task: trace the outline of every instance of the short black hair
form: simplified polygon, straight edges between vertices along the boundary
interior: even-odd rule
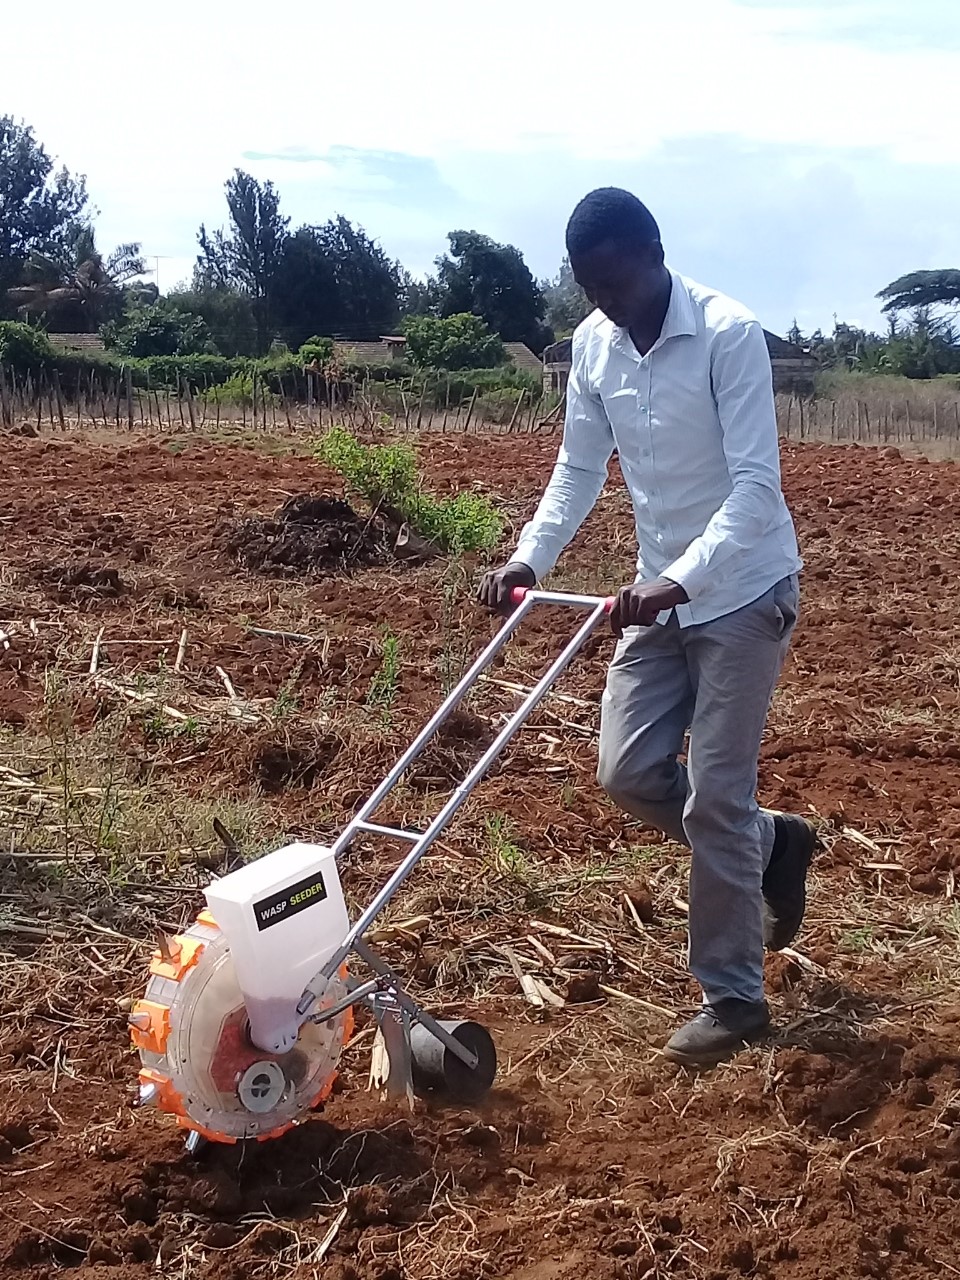
[[[626,250],[639,250],[661,239],[658,224],[646,206],[634,195],[623,189],[609,187],[592,190],[576,206],[568,222],[566,233],[567,254],[574,257],[588,252],[608,240]]]

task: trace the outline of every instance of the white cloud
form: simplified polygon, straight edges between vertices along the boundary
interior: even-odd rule
[[[380,175],[321,162],[293,164],[281,154],[293,149],[323,157],[336,147],[395,152],[435,162],[439,178],[455,186],[466,211],[457,219],[488,230],[536,211],[556,241],[566,210],[550,206],[523,182],[523,159],[539,174],[551,158],[559,171],[630,170],[689,138],[735,139],[793,157],[801,147],[848,156],[855,147],[883,151],[891,167],[918,162],[942,168],[960,165],[958,17],[955,0],[914,0],[908,11],[912,42],[902,49],[876,36],[902,29],[900,1],[739,0],[610,0],[593,8],[565,0],[546,5],[504,0],[411,0],[347,5],[295,0],[269,11],[239,0],[168,0],[163,6],[122,4],[117,0],[53,0],[42,7],[18,6],[3,17],[3,43],[19,55],[5,58],[1,109],[25,117],[63,162],[88,175],[104,243],[139,237],[148,253],[173,255],[161,272],[162,284],[192,258],[197,224],[223,221],[222,183],[237,164],[277,182],[294,221],[324,219],[339,207],[350,216],[375,207],[383,221],[369,230],[412,249],[420,232],[419,266],[442,247],[437,231],[446,225],[447,197],[437,191],[390,210]],[[497,182],[498,156],[511,179]],[[277,158],[247,161],[250,151]],[[802,178],[803,158],[789,159]],[[470,163],[484,173],[471,181]]]

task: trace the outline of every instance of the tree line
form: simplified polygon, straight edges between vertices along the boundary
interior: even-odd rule
[[[121,355],[140,358],[196,355],[261,356],[278,347],[298,351],[320,336],[360,341],[403,330],[414,362],[436,368],[491,367],[505,360],[503,342],[522,342],[539,354],[552,339],[569,335],[590,308],[565,259],[553,280],[535,280],[518,249],[473,230],[454,230],[427,280],[416,279],[361,228],[340,215],[292,229],[275,186],[238,169],[225,183],[226,219],[221,228],[199,227],[194,278],[161,297],[155,284],[147,283],[140,243],[130,242],[105,253],[98,246],[85,180],[56,165],[30,127],[8,115],[0,119],[0,319],[19,319],[52,332],[101,332],[107,346]],[[887,334],[879,335],[837,322],[831,337],[818,332],[806,337],[795,326],[788,337],[816,355],[821,364],[924,377],[960,371],[960,344],[951,322],[938,308],[960,305],[960,270],[915,272],[892,283],[878,293],[891,320]]]

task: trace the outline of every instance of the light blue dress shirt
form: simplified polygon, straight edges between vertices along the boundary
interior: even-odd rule
[[[596,310],[574,333],[563,439],[556,466],[533,519],[523,528],[514,558],[529,565],[539,580],[549,572],[593,507],[606,481],[609,459],[615,450],[634,508],[638,546],[638,581],[665,577],[684,587],[690,601],[675,610],[681,627],[707,622],[753,602],[781,579],[801,570],[794,526],[781,490],[779,447],[770,361],[763,331],[755,317],[733,300],[671,272],[671,296],[660,338],[642,358],[625,330]]]

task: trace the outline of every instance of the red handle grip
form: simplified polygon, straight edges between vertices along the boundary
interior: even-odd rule
[[[535,588],[518,587],[511,588],[510,596],[512,604],[517,605],[521,604],[529,592]],[[616,602],[616,596],[609,596],[603,602],[605,613],[609,614],[612,610]],[[555,602],[562,603],[562,597],[562,593],[558,593],[561,597]],[[588,603],[588,599],[584,598],[583,603]],[[573,602],[579,603],[575,596]]]

